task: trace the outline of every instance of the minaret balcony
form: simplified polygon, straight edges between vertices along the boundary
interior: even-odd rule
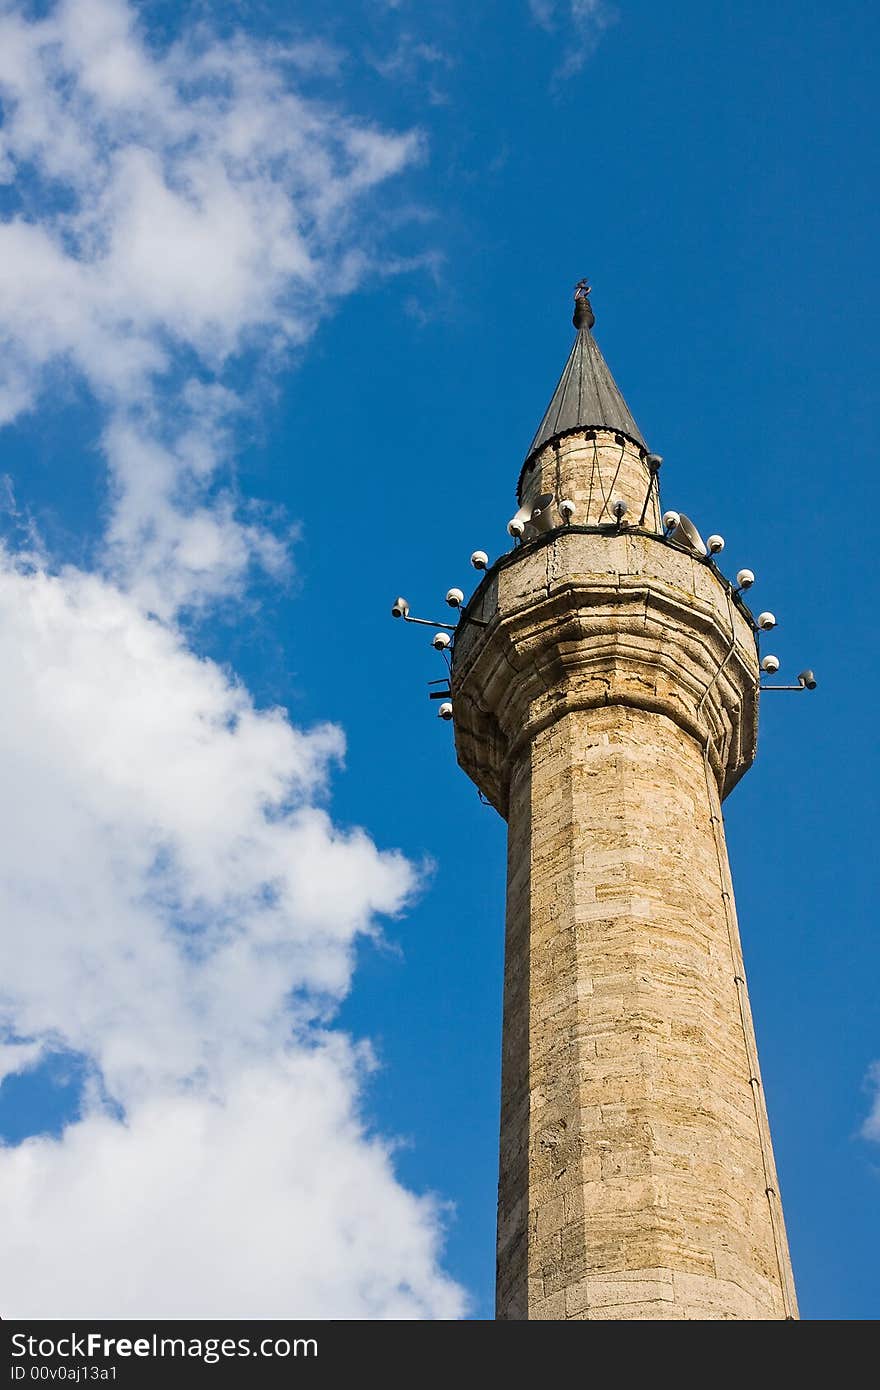
[[[500,813],[506,816],[509,778],[518,755],[535,734],[570,711],[614,705],[636,707],[670,719],[704,747],[724,797],[751,765],[756,752],[759,669],[754,629],[749,611],[714,565],[651,533],[628,529],[566,527],[511,552],[491,567],[464,612],[454,646],[452,689],[457,751],[460,764]]]

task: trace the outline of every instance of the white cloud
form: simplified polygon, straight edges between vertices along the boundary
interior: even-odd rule
[[[407,31],[398,34],[392,47],[384,54],[371,56],[368,60],[381,77],[398,84],[418,84],[426,100],[433,106],[447,104],[449,98],[438,75],[453,68],[456,61],[447,51],[432,43],[426,43]]]
[[[339,832],[319,803],[329,766],[344,750],[338,728],[294,731],[280,711],[256,711],[245,690],[107,581],[71,570],[54,577],[5,556],[0,573],[0,659],[7,674],[0,688],[0,876],[4,928],[0,938],[0,1018],[27,1047],[0,1059],[19,1068],[41,1043],[88,1057],[97,1081],[83,1118],[57,1140],[43,1138],[0,1152],[0,1221],[15,1251],[0,1274],[3,1315],[192,1315],[451,1316],[462,1311],[461,1294],[437,1269],[439,1214],[396,1184],[386,1146],[366,1137],[356,1117],[362,1060],[321,1022],[349,988],[354,940],[374,930],[375,914],[398,912],[416,885],[412,868],[397,854],[380,854],[363,831]]]
[[[183,607],[201,606],[215,598],[240,596],[255,564],[274,577],[285,578],[291,566],[285,534],[264,524],[264,509],[253,503],[244,508],[232,490],[210,487],[218,467],[232,452],[231,426],[242,405],[225,387],[190,381],[179,389],[170,419],[158,408],[114,412],[103,434],[103,446],[113,471],[115,503],[106,533],[104,559],[112,575],[151,612],[170,617]],[[286,536],[294,534],[296,528],[286,527]]]
[[[48,1309],[67,1317],[343,1318],[456,1318],[462,1313],[461,1292],[436,1271],[437,1209],[429,1202],[415,1198],[396,1183],[386,1147],[366,1134],[353,1113],[360,1063],[336,1041],[333,1045],[241,1073],[222,1098],[157,1095],[134,1110],[126,1126],[98,1114],[69,1130],[61,1144],[39,1138],[0,1155],[6,1276],[4,1316],[40,1316]]]
[[[617,21],[617,11],[605,0],[528,0],[529,8],[535,22],[550,33],[560,28],[565,36],[565,53],[553,76],[556,81],[564,81],[578,73],[595,50],[605,30]]]
[[[254,1037],[282,1044],[291,1027],[284,1002],[291,987],[339,999],[348,988],[351,943],[376,911],[396,911],[412,886],[412,872],[401,858],[378,855],[364,836],[337,836],[317,802],[331,761],[343,753],[342,734],[331,726],[300,734],[279,711],[256,711],[244,689],[186,649],[176,632],[144,615],[129,598],[105,581],[70,570],[58,578],[6,564],[0,576],[0,657],[15,671],[0,692],[0,755],[6,768],[4,791],[8,893],[0,989],[21,1036],[57,1034],[65,1045],[95,1058],[114,1097],[125,1103],[146,1083],[187,1080],[210,1065],[200,1049],[225,1044],[236,1056]],[[107,1013],[106,999],[126,999],[124,1014]],[[126,1071],[129,1052],[138,1058],[133,1077]],[[234,1020],[226,1013],[232,996],[237,1000]],[[198,1013],[200,1034],[192,1031],[192,1010]]]
[[[44,19],[30,20],[14,5],[0,9],[1,167],[19,202],[0,230],[0,424],[36,403],[48,369],[64,366],[81,376],[112,416],[104,442],[116,483],[115,563],[128,535],[149,520],[158,544],[128,554],[118,573],[132,583],[142,581],[165,614],[241,582],[251,561],[278,560],[259,525],[239,526],[228,495],[217,507],[220,562],[211,565],[205,549],[194,572],[180,543],[180,493],[200,485],[209,508],[213,473],[226,461],[220,450],[195,474],[168,437],[140,477],[136,504],[131,500],[131,462],[118,445],[129,440],[133,412],[140,435],[156,436],[152,421],[179,404],[181,358],[215,377],[244,348],[258,346],[277,354],[304,342],[321,316],[376,264],[377,245],[368,195],[419,155],[419,135],[387,133],[296,91],[291,80],[303,66],[326,67],[328,50],[322,45],[285,47],[238,38],[219,40],[200,28],[162,51],[146,43],[125,0],[62,0]],[[166,568],[178,555],[183,563],[173,576]]]
[[[26,1071],[38,1062],[43,1051],[42,1045],[38,1043],[6,1042],[0,1042],[0,1085],[6,1077]]]
[[[328,774],[345,750],[339,728],[294,729],[282,710],[260,710],[232,675],[189,650],[174,617],[181,609],[242,593],[252,563],[283,574],[286,540],[224,480],[237,417],[247,405],[223,377],[226,364],[246,346],[268,360],[305,341],[318,318],[368,270],[373,239],[369,194],[416,155],[416,137],[387,134],[296,92],[296,73],[332,70],[335,56],[319,44],[283,51],[198,30],[163,51],[146,42],[124,0],[64,0],[40,19],[0,6],[0,160],[18,206],[0,227],[0,407],[7,422],[44,399],[45,382],[61,369],[85,383],[103,412],[102,446],[111,477],[111,509],[99,571],[53,567],[12,505],[27,552],[0,551],[0,918],[0,1077],[30,1067],[55,1050],[82,1058],[88,1078],[80,1116],[60,1134],[0,1148],[0,1216],[6,1252],[0,1271],[3,1316],[456,1317],[464,1294],[441,1270],[443,1206],[405,1190],[394,1174],[392,1145],[371,1134],[360,1113],[370,1053],[332,1029],[333,1011],[350,988],[355,943],[408,903],[418,875],[400,854],[381,852],[363,830],[339,830],[326,809]]]
[[[880,1061],[873,1063],[869,1069],[867,1079],[868,1083],[874,1091],[873,1099],[870,1112],[862,1127],[862,1134],[867,1139],[880,1142]]]

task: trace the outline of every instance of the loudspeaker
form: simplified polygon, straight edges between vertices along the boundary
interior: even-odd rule
[[[518,511],[513,519],[522,523],[525,528],[523,538],[525,541],[534,539],[537,535],[545,533],[554,528],[552,508],[554,500],[554,494],[542,494],[532,502],[525,503]]]
[[[678,524],[668,535],[668,539],[701,557],[705,557],[707,553],[707,548],[696,528],[687,516],[680,514]]]

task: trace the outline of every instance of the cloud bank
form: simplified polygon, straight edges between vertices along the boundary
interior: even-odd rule
[[[384,183],[419,156],[419,136],[384,132],[302,92],[301,81],[335,61],[320,44],[280,48],[192,28],[165,48],[151,42],[125,0],[63,0],[42,17],[0,7],[0,169],[7,186],[0,232],[0,413],[5,424],[47,403],[57,378],[83,383],[100,409],[112,504],[92,571],[57,564],[36,546],[0,550],[0,746],[0,1075],[31,1067],[49,1051],[81,1057],[88,1077],[80,1116],[56,1138],[39,1135],[0,1150],[0,1216],[5,1238],[0,1305],[4,1317],[460,1317],[465,1296],[441,1268],[443,1207],[404,1189],[394,1173],[393,1144],[372,1132],[361,1111],[371,1054],[331,1026],[334,1009],[350,989],[354,943],[412,898],[417,874],[401,855],[379,850],[364,830],[339,830],[327,810],[328,776],[345,751],[339,728],[294,729],[283,711],[259,709],[235,677],[190,649],[179,615],[242,594],[254,564],[279,574],[288,563],[286,544],[231,484],[232,428],[245,404],[230,368],[264,371],[305,342],[321,315],[371,271]]]
[[[323,70],[325,50],[302,45],[287,48],[240,38],[221,41],[200,27],[163,50],[148,46],[124,0],[62,0],[44,19],[29,22],[16,6],[0,9],[0,176],[9,186],[13,210],[0,225],[0,424],[33,406],[51,373],[73,372],[83,377],[108,414],[103,442],[113,482],[114,511],[107,538],[119,578],[164,616],[241,587],[253,562],[279,572],[285,552],[264,526],[241,523],[233,496],[216,492],[218,471],[228,460],[228,432],[240,402],[219,379],[231,358],[247,349],[276,356],[303,342],[334,300],[353,289],[372,267],[376,242],[370,193],[419,155],[418,133],[388,134],[295,91],[303,67]]]

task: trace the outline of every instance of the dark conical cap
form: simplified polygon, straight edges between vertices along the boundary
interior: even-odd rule
[[[590,331],[595,321],[587,293],[580,285],[575,300],[574,324],[577,329],[577,335],[566,364],[545,414],[528,451],[526,463],[547,443],[560,435],[586,428],[604,428],[624,434],[647,451],[647,446],[632,416]]]

